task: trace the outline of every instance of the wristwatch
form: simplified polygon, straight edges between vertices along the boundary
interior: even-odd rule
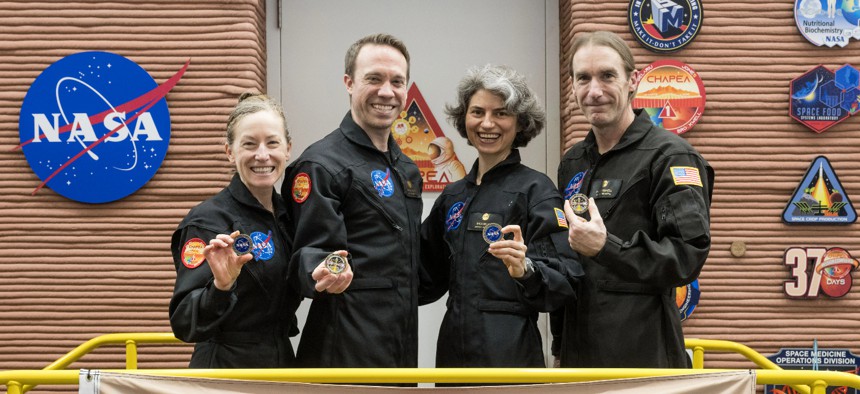
[[[520,280],[524,280],[528,279],[533,275],[535,271],[533,262],[527,256],[524,260],[525,266],[524,273],[522,277],[518,278]]]

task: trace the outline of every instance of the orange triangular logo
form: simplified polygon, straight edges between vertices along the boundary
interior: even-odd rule
[[[401,150],[417,164],[422,175],[424,191],[441,191],[447,184],[463,178],[465,174],[465,168],[456,155],[453,144],[444,134],[415,83],[409,88],[406,100],[407,106],[398,119],[391,125],[391,133]]]

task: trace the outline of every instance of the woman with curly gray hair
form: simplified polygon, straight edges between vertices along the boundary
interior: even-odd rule
[[[522,165],[518,148],[524,146],[541,131],[545,123],[545,112],[528,86],[523,75],[505,66],[488,65],[469,70],[458,86],[457,105],[445,106],[449,120],[478,152],[478,158],[465,178],[448,185],[436,201],[429,216],[422,224],[422,264],[430,279],[422,294],[424,303],[434,301],[449,291],[448,309],[439,332],[436,367],[545,367],[540,336],[536,323],[539,312],[552,312],[574,296],[577,279],[583,272],[567,243],[567,225],[562,210],[563,202],[551,180],[546,175]]]

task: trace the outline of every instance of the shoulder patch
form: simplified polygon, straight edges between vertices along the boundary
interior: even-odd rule
[[[293,181],[291,192],[293,200],[297,203],[302,203],[307,200],[310,194],[312,182],[308,174],[303,172],[296,175]]]
[[[192,238],[185,243],[181,252],[181,258],[183,265],[190,269],[193,269],[201,265],[205,258],[202,250],[206,247],[206,242],[199,238]]]
[[[557,208],[553,208],[558,224],[559,227],[565,228],[569,228],[566,218],[563,211],[561,209]]]
[[[698,169],[694,167],[670,167],[670,171],[675,185],[693,185],[702,187],[703,185],[701,181],[700,174]]]

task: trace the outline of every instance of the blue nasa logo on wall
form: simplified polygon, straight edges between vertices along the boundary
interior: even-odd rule
[[[681,49],[693,41],[701,29],[703,11],[699,0],[631,0],[628,11],[628,25],[635,39],[646,48],[654,52],[665,53],[673,52]]]
[[[371,171],[371,179],[374,187],[377,191],[380,197],[392,197],[394,190],[394,186],[390,174],[391,176],[390,168],[387,168],[386,171],[376,170]]]
[[[37,189],[47,186],[64,197],[84,203],[105,203],[123,198],[138,190],[152,178],[162,163],[168,148],[171,122],[164,91],[143,68],[123,56],[106,52],[83,52],[64,57],[44,70],[31,85],[23,101],[19,121],[21,148],[32,170],[44,182]],[[176,73],[174,84],[182,74]]]

